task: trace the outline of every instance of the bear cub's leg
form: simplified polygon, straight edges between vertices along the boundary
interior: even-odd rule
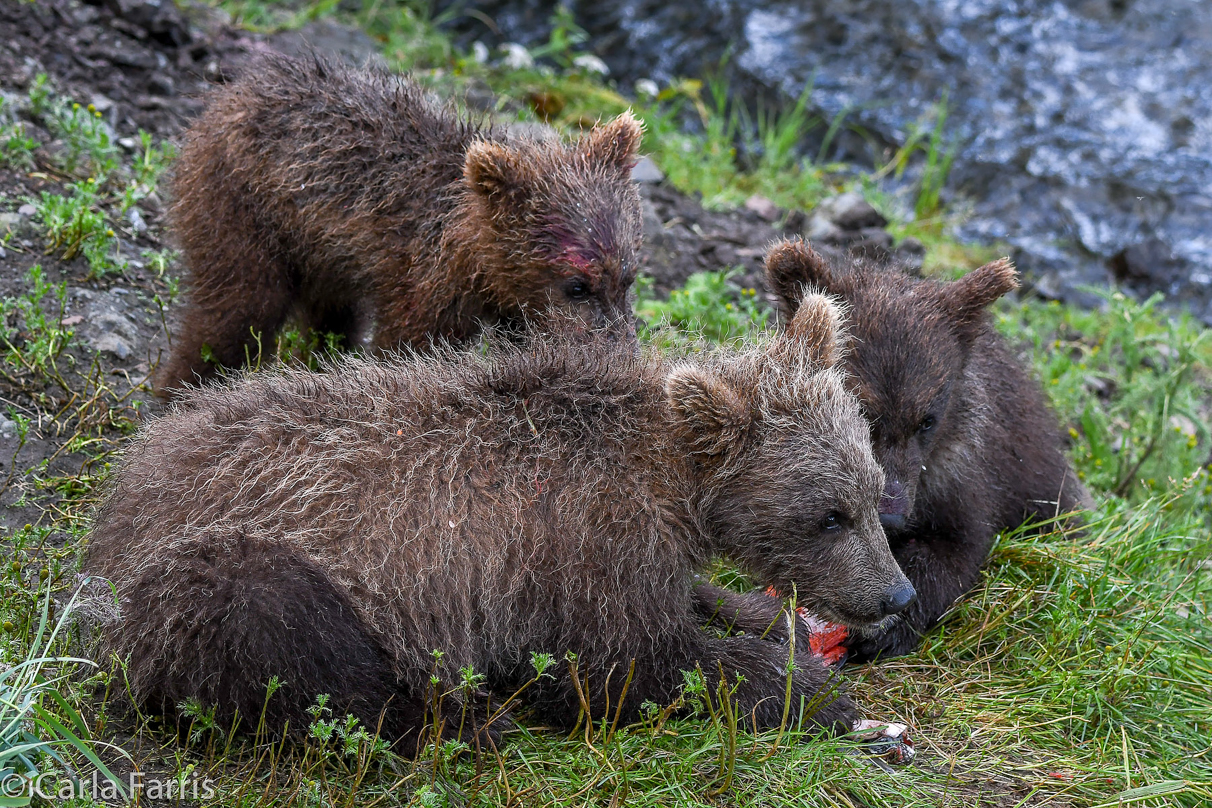
[[[180,325],[172,342],[170,357],[159,372],[156,389],[162,395],[180,386],[210,380],[221,367],[238,369],[251,360],[256,363],[258,349],[262,357],[273,356],[275,336],[291,311],[296,293],[286,262],[273,254],[269,246],[251,239],[237,239],[233,237],[208,244],[206,249],[195,249],[192,264],[191,286],[188,291]],[[203,359],[204,345],[209,357]]]
[[[659,705],[670,705],[682,691],[685,671],[701,670],[707,687],[707,696],[714,701],[722,674],[729,687],[738,686],[732,697],[740,724],[754,731],[778,727],[783,718],[790,646],[752,635],[712,638],[694,622],[697,615],[689,616],[687,629],[659,637],[658,645],[607,661],[592,659],[589,653],[580,654],[578,672],[594,720],[616,710],[631,658],[636,659],[634,676],[628,687],[621,720],[634,721],[640,717],[640,705],[647,701]],[[836,733],[849,732],[857,718],[856,707],[840,690],[840,678],[810,655],[806,646],[797,653],[791,679],[790,722],[796,723],[803,704],[806,722]],[[554,682],[539,682],[530,694],[531,703],[545,720],[562,727],[572,727],[580,711],[580,697],[567,675]]]
[[[305,733],[313,718],[307,711],[325,693],[333,718],[352,713],[372,734],[377,729],[405,755],[414,751],[430,721],[425,697],[411,694],[396,681],[388,654],[366,630],[351,605],[347,594],[332,584],[321,568],[275,543],[258,541],[237,531],[226,537],[205,536],[181,543],[167,565],[149,566],[123,588],[133,595],[123,606],[123,619],[131,625],[119,654],[128,659],[131,683],[140,698],[167,711],[190,698],[219,707],[220,718],[230,721],[237,709],[246,729],[254,729],[263,710],[269,732]],[[447,707],[447,732],[457,732],[458,705]],[[273,676],[281,687],[266,701],[267,686]]]
[[[741,632],[776,642],[785,642],[789,641],[788,612],[782,600],[759,591],[740,594],[709,583],[703,582],[694,587],[694,606],[696,614],[703,619],[705,625],[716,627],[731,633]]]

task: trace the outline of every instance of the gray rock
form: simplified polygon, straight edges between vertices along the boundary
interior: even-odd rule
[[[90,48],[85,52],[86,56],[111,62],[117,65],[145,70],[154,70],[158,64],[153,51],[128,39],[123,41],[121,47],[109,44],[99,44]]]
[[[91,298],[81,298],[88,301],[79,332],[89,346],[98,352],[110,354],[121,360],[129,358],[134,352],[140,337],[137,325],[124,311],[125,303],[121,298],[125,290],[112,289],[108,292],[98,293]]]
[[[37,210],[34,205],[27,203],[20,206],[16,212],[22,216],[30,217],[36,214]]]
[[[514,121],[505,124],[506,135],[509,140],[523,142],[544,142],[559,140],[559,132],[549,125],[540,122],[524,121]]]
[[[747,199],[744,206],[748,210],[754,213],[760,218],[768,222],[772,222],[778,219],[780,214],[779,208],[768,198],[755,194]]]
[[[631,179],[638,183],[659,183],[664,181],[665,175],[653,160],[647,156],[641,156],[632,170]]]
[[[0,216],[0,237],[9,234],[16,236],[27,236],[33,233],[36,227],[31,219],[18,213],[2,213]]]
[[[335,57],[355,66],[361,67],[369,63],[386,64],[375,41],[360,29],[327,20],[316,20],[295,31],[285,31],[270,36],[269,41],[274,48],[289,55],[306,56],[313,52],[317,52]]]
[[[881,228],[887,225],[887,220],[858,193],[851,191],[823,201],[816,209],[817,213],[824,216],[844,230],[861,230],[867,228]]]
[[[805,238],[813,242],[820,242],[837,243],[843,239],[844,234],[840,227],[824,216],[817,214],[810,218],[804,232]]]
[[[0,117],[0,121],[8,121],[12,120],[16,111],[22,109],[26,104],[25,99],[19,94],[0,89]]]
[[[134,348],[130,342],[114,334],[104,334],[88,342],[96,351],[110,354],[121,360],[125,360],[132,355]]]
[[[128,213],[128,218],[134,231],[138,234],[141,235],[147,232],[148,227],[139,210],[132,207]]]
[[[855,251],[876,258],[884,258],[892,251],[893,241],[893,236],[885,230],[879,227],[867,227],[858,232],[859,238],[851,242],[850,248]]]
[[[97,111],[101,112],[103,115],[114,109],[115,105],[115,101],[100,93],[93,93],[90,97],[90,101]]]
[[[148,79],[148,89],[154,94],[165,96],[171,96],[175,95],[175,84],[170,76],[159,73],[153,73]]]
[[[73,15],[76,21],[81,25],[88,25],[97,21],[101,15],[99,9],[89,5],[82,5],[76,9]]]
[[[1151,238],[1128,246],[1112,257],[1109,266],[1117,281],[1144,292],[1157,289],[1169,294],[1177,294],[1184,279],[1185,267],[1176,258],[1168,244],[1159,239]]]
[[[1212,268],[1212,151],[1208,123],[1212,118],[1212,21],[1207,3],[1188,0],[950,3],[934,1],[854,0],[845,4],[796,0],[715,0],[708,4],[629,0],[480,0],[474,14],[452,14],[448,26],[461,41],[517,42],[534,49],[550,42],[550,15],[561,5],[590,36],[585,46],[604,59],[621,87],[644,79],[663,84],[720,69],[732,93],[794,101],[811,84],[810,110],[825,120],[846,119],[824,158],[868,165],[885,163],[884,150],[901,148],[914,127],[933,124],[935,106],[946,96],[945,143],[957,143],[945,193],[962,188],[971,210],[959,230],[961,238],[1011,245],[1019,265],[1038,277],[1052,271],[1066,300],[1080,301],[1082,285],[1108,282],[1107,264],[1128,247],[1152,237],[1165,242],[1182,277],[1173,290],[1168,276],[1156,287],[1196,311],[1212,312],[1212,285],[1202,282]],[[434,13],[463,9],[462,0],[437,0]],[[906,177],[919,178],[924,160],[915,157]]]
[[[668,238],[664,225],[655,207],[651,201],[645,198],[641,200],[642,210],[642,221],[644,242],[649,248],[663,247]]]
[[[1032,291],[1041,298],[1048,300],[1061,300],[1065,295],[1064,285],[1057,272],[1050,270],[1035,277],[1032,287]]]
[[[912,274],[920,276],[926,253],[926,248],[917,238],[907,237],[894,249],[894,256],[899,264]]]
[[[161,43],[177,46],[188,44],[192,39],[188,24],[181,12],[172,0],[105,0],[104,4],[120,19],[145,31],[154,39]]]

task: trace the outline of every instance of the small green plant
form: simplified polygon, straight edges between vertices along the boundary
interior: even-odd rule
[[[738,341],[765,328],[769,313],[758,304],[756,289],[739,289],[731,281],[741,270],[733,269],[725,271],[699,272],[690,276],[682,289],[673,290],[666,301],[657,300],[651,293],[651,279],[640,279],[636,307],[637,316],[646,322],[641,328],[641,337],[650,341],[663,337],[677,342],[680,338],[670,330],[717,343]]]
[[[48,581],[33,639],[23,659],[0,674],[0,788],[4,805],[29,805],[33,795],[29,784],[44,772],[48,763],[54,762],[75,779],[75,769],[68,757],[72,752],[84,758],[126,798],[126,791],[119,780],[94,752],[93,747],[99,745],[130,759],[126,752],[113,744],[93,742],[85,722],[63,694],[72,668],[82,666],[97,667],[93,661],[77,657],[55,656],[53,651],[79,595],[78,589],[49,631],[52,598]]]
[[[156,190],[160,178],[175,156],[175,149],[167,140],[155,145],[152,135],[147,132],[139,130],[140,146],[137,156],[131,167],[131,178],[122,192],[121,212],[125,213]]]
[[[281,331],[275,338],[274,355],[278,361],[306,368],[310,370],[317,370],[325,359],[337,356],[341,352],[342,335],[329,332],[318,332],[309,329],[305,331],[293,328]],[[250,365],[260,360],[260,356],[251,358]]]
[[[156,273],[157,278],[164,279],[166,272],[169,268],[179,257],[179,252],[170,248],[166,248],[159,250],[144,250],[141,255],[147,267]]]
[[[1086,312],[1054,304],[1033,303],[1020,309],[1015,318],[1003,314],[1001,323],[1011,338],[1031,340],[1046,390],[1058,411],[1070,414],[1069,433],[1078,474],[1088,486],[1133,501],[1143,501],[1193,475],[1205,463],[1212,440],[1208,423],[1209,368],[1212,364],[1212,345],[1207,332],[1187,316],[1175,317],[1158,311],[1160,295],[1139,303],[1121,293],[1104,291],[1105,312]],[[1174,502],[1174,508],[1196,503],[1190,496]]]
[[[0,340],[5,350],[4,361],[19,371],[40,379],[52,378],[59,380],[66,390],[66,382],[62,380],[57,364],[74,333],[61,325],[66,306],[67,282],[56,284],[48,282],[40,265],[35,265],[28,271],[26,280],[31,287],[26,293],[17,297],[6,297],[0,303],[3,320],[0,324]],[[9,373],[9,380],[16,382]]]
[[[33,151],[39,146],[38,142],[26,135],[23,122],[15,120],[7,121],[9,115],[5,108],[5,99],[0,96],[0,166],[6,165],[18,168],[28,168],[34,165]]]
[[[37,203],[37,214],[45,226],[48,243],[46,254],[61,250],[63,260],[71,260],[82,253],[89,263],[89,278],[100,277],[123,268],[116,255],[117,244],[114,231],[107,226],[105,216],[100,207],[97,183],[92,177],[82,182],[69,184],[70,197],[43,191]]]
[[[313,20],[333,14],[338,5],[338,0],[307,0],[295,3],[283,3],[276,0],[225,0],[219,4],[231,14],[235,23],[252,30],[266,32],[295,29],[300,27]]]
[[[313,705],[307,709],[313,720],[309,727],[309,740],[317,742],[321,756],[339,755],[348,758],[357,758],[364,755],[373,755],[387,751],[391,747],[388,742],[361,725],[357,718],[351,714],[347,714],[343,719],[325,719],[332,712],[328,705],[330,698],[327,694],[320,694]]]
[[[0,164],[7,165],[17,168],[30,168],[35,164],[33,152],[39,146],[38,142],[26,135],[23,122],[15,122],[0,127]]]
[[[937,106],[935,123],[926,146],[926,161],[920,181],[920,190],[915,205],[915,218],[922,219],[934,215],[940,210],[940,195],[949,175],[954,160],[958,152],[958,138],[952,137],[945,145],[943,140],[947,114],[947,98],[945,94]]]
[[[57,104],[45,119],[49,130],[62,140],[63,149],[56,157],[61,167],[70,174],[84,169],[103,183],[119,167],[119,153],[108,126],[103,120],[100,112],[90,103],[86,108],[74,102],[69,105],[65,103]]]
[[[814,87],[810,81],[793,106],[785,110],[777,106],[759,107],[752,126],[744,127],[756,135],[756,142],[750,145],[749,150],[760,154],[755,170],[776,173],[793,170],[800,158],[800,147],[805,136],[823,122],[809,111],[808,104]],[[738,107],[743,118],[748,119],[750,113],[742,106]]]
[[[534,59],[549,58],[566,70],[572,69],[577,56],[581,55],[580,48],[588,39],[588,34],[576,23],[574,14],[569,7],[561,3],[557,7],[549,19],[551,26],[548,42],[530,50],[530,54]]]
[[[362,0],[362,10],[356,17],[366,31],[380,41],[384,55],[397,69],[408,70],[414,67],[430,67],[450,64],[455,61],[455,52],[449,39],[438,30],[438,25],[457,16],[461,10],[460,6],[452,5],[435,17],[431,15],[431,3],[384,3],[377,0]]]
[[[893,171],[898,179],[907,171],[913,157],[920,152],[925,152],[925,161],[918,184],[918,191],[914,206],[914,214],[917,220],[925,220],[937,215],[941,208],[940,199],[954,160],[959,150],[959,136],[945,138],[946,124],[948,113],[948,97],[945,92],[940,101],[934,105],[929,114],[933,119],[933,126],[917,125],[911,128],[909,136],[887,165],[873,175],[873,179],[878,179]]]
[[[55,98],[54,92],[47,74],[39,72],[31,83],[27,94],[30,114],[36,117],[43,117],[51,111]]]
[[[189,721],[187,736],[190,743],[198,743],[203,737],[213,733],[221,737],[224,733],[224,729],[216,719],[217,705],[204,705],[197,698],[191,697],[176,706],[180,714]]]

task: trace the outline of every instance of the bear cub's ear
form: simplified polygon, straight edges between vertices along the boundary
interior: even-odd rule
[[[464,159],[464,181],[471,190],[488,199],[505,202],[519,202],[528,194],[533,182],[533,170],[523,155],[503,144],[490,141],[476,141],[469,147]]]
[[[807,287],[829,288],[833,280],[828,264],[808,243],[800,239],[787,239],[776,242],[768,249],[765,262],[765,270],[769,288],[781,299],[790,314],[796,313]]]
[[[804,295],[795,314],[785,329],[785,338],[793,342],[793,348],[812,364],[821,368],[833,368],[841,361],[845,346],[846,337],[844,324],[843,307],[831,297],[815,292]]]
[[[643,127],[640,121],[628,110],[606,124],[596,126],[578,142],[578,146],[584,155],[594,161],[629,171],[636,161],[643,134]]]
[[[752,420],[750,409],[739,393],[715,373],[691,366],[682,365],[674,368],[667,377],[665,387],[667,398],[672,409],[682,420],[693,452],[714,456],[722,455],[740,444]]]
[[[1002,258],[974,270],[962,278],[941,287],[941,303],[962,331],[966,331],[982,322],[985,309],[995,301],[1019,286],[1018,274],[1009,258]]]

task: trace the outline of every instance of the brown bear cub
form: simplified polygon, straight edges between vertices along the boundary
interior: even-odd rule
[[[190,697],[218,706],[223,718],[260,716],[270,676],[284,683],[267,704],[272,726],[307,727],[307,706],[323,692],[338,715],[348,711],[410,750],[423,740],[431,673],[452,690],[468,665],[485,677],[481,694],[446,696],[447,733],[479,722],[531,675],[531,653],[576,654],[580,687],[564,667],[526,692],[542,720],[567,728],[577,720],[583,694],[594,717],[616,709],[635,660],[620,716],[634,719],[645,701],[666,705],[676,698],[687,670],[738,685],[739,716],[759,727],[778,726],[789,693],[792,712],[830,729],[849,729],[857,713],[826,668],[806,652],[756,633],[723,637],[704,629],[703,615],[716,593],[695,591],[695,571],[719,554],[833,620],[855,628],[878,624],[909,605],[914,593],[892,556],[877,514],[884,478],[871,452],[868,428],[838,364],[839,313],[825,297],[808,296],[785,332],[760,348],[669,365],[598,338],[565,343],[536,334],[527,349],[490,339],[487,355],[446,350],[380,364],[353,358],[321,375],[283,369],[183,397],[186,405],[150,425],[129,450],[91,535],[86,571],[116,584],[123,617],[107,629],[108,645],[126,661],[133,695],[151,709],[170,709]]]
[[[791,313],[796,311],[807,288],[838,296],[845,303],[853,346],[845,359],[849,377],[871,426],[873,448],[887,479],[879,513],[897,560],[918,591],[918,599],[897,622],[881,632],[856,635],[850,647],[854,662],[906,653],[976,581],[997,532],[1034,520],[1047,520],[1082,507],[1089,499],[1065,456],[1057,419],[1047,406],[1041,388],[992,327],[985,309],[1017,284],[1017,273],[1007,260],[990,263],[951,283],[914,279],[899,269],[859,259],[846,263],[828,261],[802,242],[784,242],[773,247],[767,262],[768,282]]]
[[[373,345],[380,349],[423,345],[435,337],[460,341],[476,334],[481,324],[514,323],[552,309],[573,314],[590,327],[614,326],[625,339],[635,334],[628,293],[634,280],[642,227],[638,193],[629,176],[643,132],[630,113],[592,130],[576,144],[511,141],[503,130],[479,127],[429,100],[419,86],[383,70],[355,70],[317,57],[305,61],[273,56],[251,66],[243,79],[214,93],[207,109],[188,132],[175,172],[172,220],[188,271],[188,300],[157,388],[163,393],[213,375],[218,366],[238,367],[257,349],[256,334],[268,342],[291,314],[305,327],[340,334],[348,347],[362,342],[373,320]]]

